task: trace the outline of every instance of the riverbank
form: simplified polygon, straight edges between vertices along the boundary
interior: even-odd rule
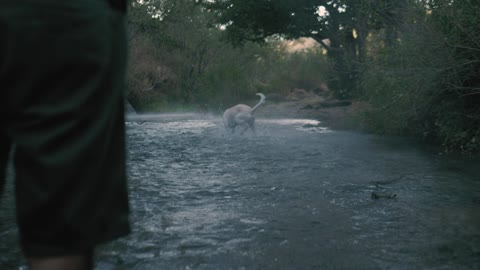
[[[365,128],[362,122],[361,116],[368,108],[368,103],[357,101],[343,101],[324,97],[316,95],[310,95],[310,96],[303,98],[281,100],[281,101],[267,99],[267,102],[258,110],[257,115],[262,117],[273,118],[285,117],[292,118],[307,118],[321,121],[325,125],[332,129],[345,130],[361,130]]]
[[[304,118],[317,120],[321,122],[321,125],[336,130],[371,131],[371,127],[366,126],[364,114],[371,108],[368,103],[361,101],[352,101],[338,100],[325,96],[310,94],[308,96],[297,98],[287,97],[283,99],[277,99],[269,100],[258,109],[257,117],[276,118]],[[472,151],[466,148],[450,148],[437,141],[428,140],[426,137],[421,138],[410,136],[418,143],[432,147],[440,154],[461,155],[476,159],[480,158],[480,153],[477,151]],[[475,138],[469,144],[476,144]]]

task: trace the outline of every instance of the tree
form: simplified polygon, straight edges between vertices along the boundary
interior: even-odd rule
[[[393,46],[396,41],[396,27],[401,19],[401,9],[407,0],[371,0],[367,1],[349,0],[281,0],[272,1],[268,0],[220,0],[213,3],[209,2],[205,5],[216,14],[216,22],[225,27],[226,37],[235,44],[240,44],[245,41],[264,42],[267,37],[276,37],[288,39],[296,39],[300,37],[309,37],[314,39],[325,48],[332,63],[333,71],[330,84],[339,97],[349,97],[360,89],[358,82],[361,69],[360,64],[365,60],[365,41],[371,29],[387,28],[386,42],[387,46]]]
[[[141,110],[164,110],[175,109],[179,106],[193,108],[198,108],[214,110],[223,109],[237,102],[254,97],[256,92],[271,93],[284,93],[299,85],[299,80],[304,85],[316,85],[325,81],[328,73],[325,57],[318,49],[296,55],[289,52],[277,42],[270,42],[266,47],[253,42],[244,41],[243,47],[235,47],[220,38],[224,32],[220,26],[215,24],[212,15],[200,2],[192,0],[149,0],[131,7],[128,19],[130,43],[130,61],[127,80],[129,98],[134,106]]]
[[[180,101],[187,104],[192,102],[199,91],[199,79],[208,67],[210,55],[214,53],[218,29],[211,30],[206,27],[208,13],[201,11],[202,7],[195,1],[185,0],[148,0],[150,1],[134,2],[130,10],[128,19],[129,33],[131,47],[130,83],[131,81],[130,94],[135,96],[149,97],[158,101],[162,96],[165,103],[167,98],[171,101]]]

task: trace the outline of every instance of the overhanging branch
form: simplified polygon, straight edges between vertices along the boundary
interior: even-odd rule
[[[332,51],[336,49],[333,48],[324,41],[325,39],[326,38],[316,35],[312,34],[312,35],[309,36],[314,39],[317,42],[324,48],[328,51]]]

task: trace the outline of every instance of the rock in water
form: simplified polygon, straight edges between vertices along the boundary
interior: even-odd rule
[[[372,191],[371,198],[374,199],[387,198],[389,199],[394,198],[398,195],[397,194],[389,192],[380,192],[374,191],[373,193]]]

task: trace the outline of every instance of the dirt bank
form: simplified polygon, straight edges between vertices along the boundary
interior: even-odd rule
[[[257,115],[262,117],[273,118],[287,117],[290,118],[308,118],[318,120],[328,127],[335,129],[362,129],[361,115],[367,108],[367,103],[356,101],[342,101],[315,95],[307,97],[293,100],[272,101],[267,98],[267,102],[257,111]]]

